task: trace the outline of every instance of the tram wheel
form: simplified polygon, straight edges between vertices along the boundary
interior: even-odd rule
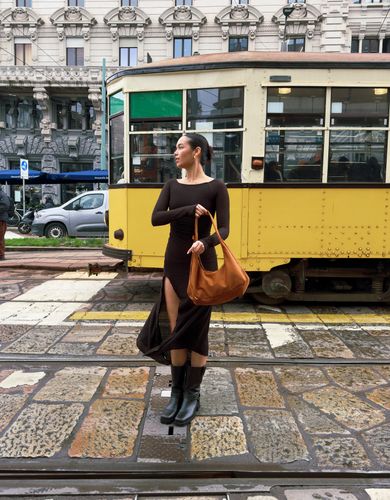
[[[252,293],[252,296],[258,303],[271,306],[273,305],[277,305],[281,304],[285,301],[284,298],[276,298],[270,297],[264,293]]]

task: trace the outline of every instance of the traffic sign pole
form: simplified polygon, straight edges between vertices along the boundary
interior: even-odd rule
[[[25,203],[25,180],[29,178],[29,163],[27,159],[22,159],[21,157],[20,162],[20,175],[22,179],[23,202],[23,214],[24,216],[26,210]]]

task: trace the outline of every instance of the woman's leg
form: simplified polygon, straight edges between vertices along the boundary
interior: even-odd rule
[[[191,366],[196,367],[202,367],[206,365],[207,361],[207,356],[202,355],[192,351],[191,354]]]
[[[164,277],[164,290],[166,306],[170,327],[172,333],[176,325],[177,318],[180,300],[175,291],[168,277]],[[173,366],[181,366],[185,364],[187,360],[187,349],[175,349],[171,351],[171,358]]]
[[[171,373],[172,379],[171,396],[169,401],[162,413],[160,419],[161,423],[170,425],[173,422],[181,406],[183,398],[183,389],[187,368],[186,364],[187,358],[187,350],[185,349],[170,350],[171,358]],[[171,334],[173,331],[176,324],[180,301],[169,279],[165,276],[164,285],[164,290],[166,307],[170,326]]]

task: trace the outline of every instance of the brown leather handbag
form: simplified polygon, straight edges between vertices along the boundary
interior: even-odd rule
[[[208,212],[222,248],[224,256],[224,264],[217,271],[208,271],[203,266],[199,255],[191,253],[190,275],[187,290],[187,294],[194,304],[199,305],[216,305],[225,303],[244,294],[249,284],[249,278],[246,272],[242,268],[221,236],[210,212]],[[194,240],[198,241],[198,218],[195,218],[195,231]]]

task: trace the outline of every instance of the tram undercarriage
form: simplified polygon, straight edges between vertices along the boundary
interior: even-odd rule
[[[287,301],[316,301],[325,302],[329,301],[348,302],[390,302],[390,261],[378,259],[367,260],[357,259],[296,259],[288,265],[275,268],[268,272],[251,274],[251,284],[247,291],[260,303],[274,305]]]

